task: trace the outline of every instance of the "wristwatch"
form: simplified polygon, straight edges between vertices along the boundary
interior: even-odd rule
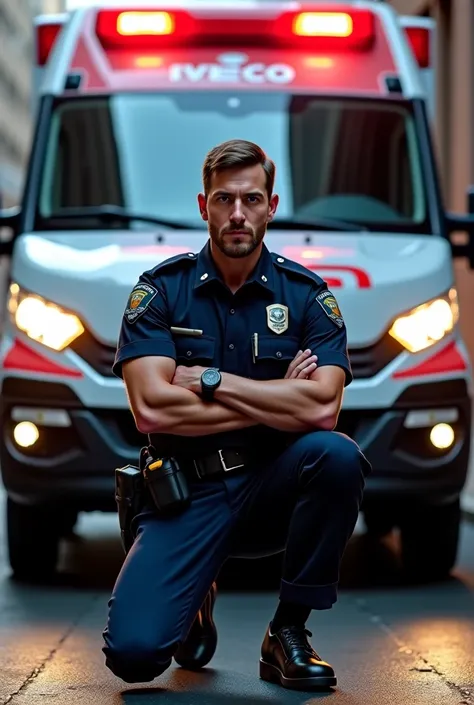
[[[201,376],[201,386],[202,398],[206,401],[212,401],[214,395],[214,391],[218,388],[221,382],[221,375],[218,369],[214,368],[209,368],[204,371]]]

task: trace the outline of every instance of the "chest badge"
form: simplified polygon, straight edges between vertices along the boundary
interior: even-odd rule
[[[280,334],[284,332],[288,329],[289,320],[288,307],[279,303],[266,306],[267,318],[267,325],[270,330],[276,334]]]

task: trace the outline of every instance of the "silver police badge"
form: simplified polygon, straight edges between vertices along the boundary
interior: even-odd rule
[[[273,304],[266,307],[267,315],[267,322],[268,328],[276,334],[280,334],[284,332],[288,329],[289,318],[287,306],[280,304]]]

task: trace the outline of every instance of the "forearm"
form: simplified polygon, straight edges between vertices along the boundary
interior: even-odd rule
[[[205,402],[196,394],[180,387],[169,385],[169,389],[156,400],[148,399],[146,407],[140,414],[140,424],[136,416],[137,423],[143,433],[162,433],[183,436],[204,436],[216,433],[238,430],[257,425],[259,422],[238,410],[217,402]]]
[[[255,422],[283,431],[298,432],[306,432],[318,428],[331,430],[334,426],[337,413],[337,401],[330,398],[317,382],[299,379],[260,381],[240,377],[223,372],[221,384],[214,394],[216,400],[255,420]]]

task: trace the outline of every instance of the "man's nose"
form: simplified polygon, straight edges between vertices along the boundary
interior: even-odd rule
[[[233,206],[230,216],[230,221],[240,223],[245,220],[245,215],[243,212],[241,201],[238,199],[236,199]]]

